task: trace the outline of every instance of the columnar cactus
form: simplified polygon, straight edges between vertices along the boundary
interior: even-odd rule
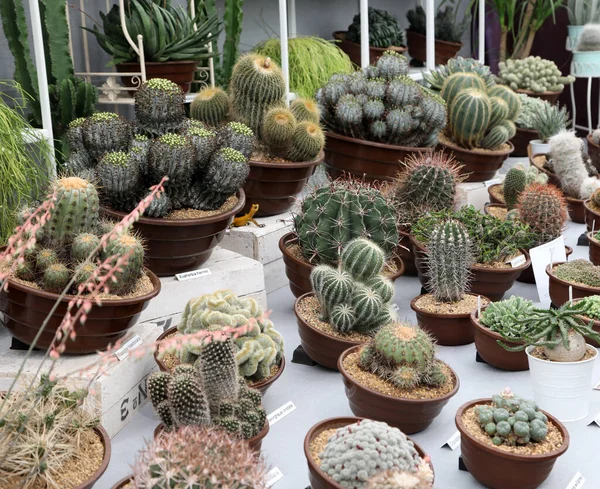
[[[572,83],[575,79],[573,76],[563,76],[556,64],[552,61],[543,59],[538,56],[530,56],[523,59],[509,59],[504,62],[499,62],[499,76],[502,83],[509,86],[513,90],[521,89],[532,91],[537,93],[562,91],[565,85]]]
[[[546,185],[537,183],[533,183],[524,189],[520,194],[517,208],[519,212],[519,219],[523,222],[529,225],[530,229],[536,234],[536,246],[549,242],[561,236],[568,214],[568,208],[567,203],[561,191],[552,185]]]
[[[176,84],[168,80],[160,78],[153,78],[143,83],[135,93],[135,111],[138,124],[141,129],[147,134],[154,137],[163,135],[169,132],[177,131],[181,128],[185,114],[184,104],[185,98],[183,90]]]
[[[136,194],[141,176],[139,166],[133,155],[123,152],[111,152],[105,154],[97,165],[96,169],[100,184],[103,190],[103,194],[110,203],[111,207],[117,210],[124,211],[128,210],[137,203]]]
[[[520,164],[512,168],[507,173],[503,185],[503,192],[504,200],[509,210],[514,209],[517,204],[521,192],[529,185],[533,183],[545,184],[548,180],[548,176],[540,171],[535,167],[531,166],[527,168],[523,168]]]
[[[83,141],[86,149],[90,157],[96,161],[100,159],[105,154],[112,151],[127,151],[132,135],[132,129],[130,123],[122,117],[114,113],[106,112],[97,112],[86,119],[82,126]]]
[[[190,116],[194,119],[204,122],[213,127],[217,127],[227,121],[231,108],[231,101],[227,93],[222,89],[218,87],[207,87],[200,91],[193,101],[190,107]]]

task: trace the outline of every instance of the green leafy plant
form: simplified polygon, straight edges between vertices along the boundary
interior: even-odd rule
[[[508,299],[490,303],[482,313],[479,319],[480,323],[487,327],[492,331],[499,333],[505,340],[519,340],[522,336],[526,327],[526,323],[522,320],[534,310],[533,301],[516,296],[512,296]]]
[[[397,20],[385,10],[369,7],[368,11],[369,33],[369,47],[387,48],[393,46],[400,46],[404,44],[404,34]],[[346,39],[357,44],[361,44],[361,29],[360,27],[361,19],[360,13],[354,16],[353,22],[348,28]]]
[[[455,5],[447,5],[443,10],[442,8],[446,2],[444,0],[439,6],[435,16],[435,39],[437,40],[457,43],[461,43],[463,35],[470,23],[470,16],[467,12],[463,17],[462,21],[457,21],[458,10],[460,6],[460,1],[457,1]],[[421,5],[417,5],[415,8],[408,11],[407,16],[409,23],[408,29],[426,36],[426,15],[425,11]],[[448,2],[454,4],[452,0]]]
[[[569,114],[565,105],[561,109],[558,104],[554,105],[545,102],[530,108],[529,117],[529,122],[530,128],[537,131],[541,140],[546,143],[549,138],[568,128],[571,124]]]

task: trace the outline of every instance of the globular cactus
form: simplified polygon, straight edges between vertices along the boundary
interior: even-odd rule
[[[144,178],[148,175],[148,156],[151,140],[146,136],[142,134],[135,134],[130,143],[129,150],[131,156],[134,160],[139,169],[140,176]]]
[[[508,108],[508,113],[506,118],[513,121],[517,118],[521,110],[521,98],[511,89],[503,85],[495,85],[488,88],[487,91],[488,96],[502,99],[506,104]]]
[[[15,276],[22,280],[31,282],[35,281],[36,276],[34,268],[32,264],[28,262],[17,264],[15,271]]]
[[[305,122],[303,121],[312,122],[318,124],[320,120],[320,110],[317,104],[313,100],[309,99],[305,99],[299,98],[291,102],[290,106],[290,110],[293,115],[298,122]]]
[[[172,208],[172,203],[170,197],[166,193],[162,193],[159,197],[155,197],[146,210],[145,215],[152,218],[161,218],[167,216],[171,212]]]
[[[148,157],[148,162],[149,174],[154,180],[159,181],[164,176],[169,176],[168,189],[177,188],[182,185],[189,184],[196,170],[196,149],[190,139],[184,136],[176,134],[165,134],[152,142],[150,146]]]
[[[45,291],[59,294],[66,288],[71,278],[71,272],[65,264],[57,262],[48,266],[44,271],[42,277],[42,286]]]
[[[41,248],[35,252],[35,264],[36,268],[39,272],[43,272],[51,265],[58,263],[59,259],[57,252],[53,249],[49,248]]]
[[[231,101],[228,94],[222,89],[218,87],[206,87],[200,91],[193,101],[190,107],[190,115],[193,119],[201,121],[212,127],[217,127],[227,121],[231,107]]]
[[[306,197],[302,203],[300,212],[295,216],[294,225],[303,255],[311,264],[337,264],[342,249],[353,238],[364,237],[372,241],[384,250],[386,255],[390,255],[398,244],[399,237],[396,222],[396,212],[392,202],[379,190],[359,181],[346,180],[338,180],[325,185]],[[336,216],[335,220],[329,217]]]
[[[83,126],[86,120],[86,117],[79,117],[69,123],[68,128],[66,135],[70,153],[82,151],[85,149],[84,143],[83,132]]]
[[[196,149],[196,157],[197,169],[201,172],[205,170],[212,156],[219,146],[219,139],[217,133],[212,130],[197,126],[191,126],[187,131],[186,135]]]
[[[532,166],[525,168],[518,164],[517,166],[512,168],[507,172],[503,185],[503,197],[508,209],[510,210],[514,209],[518,201],[519,196],[524,189],[529,185],[533,183],[545,184],[548,180],[548,176],[537,169],[536,167]]]
[[[509,392],[504,392],[499,395],[493,395],[491,404],[475,406],[475,413],[481,427],[492,439],[492,443],[498,446],[502,445],[511,446],[526,445],[530,443],[539,443],[544,441],[548,433],[547,416],[540,410],[534,401],[528,400]]]
[[[143,271],[144,249],[140,239],[128,233],[124,233],[110,240],[109,240],[103,253],[105,260],[112,256],[120,257],[128,253],[127,264],[121,265],[121,270],[115,273],[116,282],[111,283],[109,286],[113,293],[118,295],[129,292],[134,288]]]
[[[576,79],[572,76],[563,76],[556,64],[552,61],[540,58],[539,56],[530,56],[523,59],[509,59],[504,62],[499,62],[499,75],[501,82],[509,87],[513,90],[521,89],[531,91],[538,93],[549,92],[562,91],[566,85],[570,84]]]
[[[73,277],[74,279],[74,285],[76,288],[81,285],[85,285],[89,283],[94,273],[97,271],[98,267],[95,263],[83,263],[82,264],[76,265]]]
[[[475,73],[465,72],[460,72],[452,74],[448,77],[442,88],[440,95],[446,102],[447,104],[451,104],[455,96],[461,91],[468,88],[473,88],[485,92],[486,88],[485,81]]]
[[[373,372],[380,377],[388,380],[401,389],[412,389],[420,385],[437,386],[443,385],[447,379],[439,363],[435,358],[435,345],[432,338],[424,331],[419,328],[408,323],[394,322],[381,328],[374,337],[362,350],[359,364],[362,369]]]
[[[183,90],[176,84],[168,80],[160,78],[154,78],[144,82],[135,93],[135,108],[136,118],[139,126],[145,133],[154,137],[177,131],[183,123],[185,116],[185,111],[184,106],[185,96]]]
[[[100,239],[96,234],[85,232],[74,237],[71,247],[71,255],[73,259],[78,262],[82,262],[83,261],[94,252],[100,243]]]
[[[70,153],[65,163],[64,174],[66,176],[73,176],[88,180],[94,180],[96,175],[94,167],[94,162],[90,157],[87,151],[78,151]]]
[[[404,45],[404,31],[400,26],[396,18],[385,10],[368,7],[368,13],[369,35],[369,46],[381,48],[387,48],[391,46],[399,46]],[[354,15],[353,22],[348,28],[346,38],[348,41],[359,44],[361,43],[361,13]]]
[[[105,154],[100,161],[96,169],[100,185],[101,185],[103,194],[110,203],[111,208],[121,211],[127,211],[135,206],[137,201],[136,194],[139,184],[141,176],[138,161],[133,157],[131,153],[121,152],[111,152]]]
[[[366,489],[368,479],[384,469],[397,470],[415,473],[422,460],[415,448],[413,442],[401,431],[397,428],[390,427],[386,423],[365,419],[352,424],[338,428],[328,441],[319,457],[321,461],[320,469],[339,485],[346,488],[357,489]]]
[[[254,132],[247,126],[238,122],[230,122],[221,129],[219,133],[219,136],[221,140],[221,145],[238,151],[243,154],[245,158],[249,158],[252,154],[254,147]]]
[[[398,470],[398,469],[381,472],[369,479],[367,489],[433,489],[434,474],[428,462],[424,458],[418,464],[415,472],[408,470]]]
[[[97,112],[86,119],[82,126],[83,138],[86,150],[92,159],[96,161],[100,159],[105,154],[112,151],[127,151],[132,135],[132,129],[130,123],[125,119],[117,114],[108,112]]]
[[[304,121],[297,124],[291,140],[291,146],[286,153],[287,159],[294,162],[313,161],[323,149],[325,144],[325,136],[318,123]]]
[[[530,228],[535,234],[535,247],[553,240],[561,236],[568,214],[568,208],[567,203],[562,192],[552,185],[548,185],[536,183],[533,183],[528,186],[520,193],[517,208],[519,212],[519,218],[523,223],[528,224]]]
[[[480,76],[484,81],[488,88],[496,84],[494,75],[491,71],[489,67],[479,61],[472,58],[464,58],[459,56],[448,60],[447,65],[442,65],[428,73],[424,73],[424,80],[430,85],[432,90],[436,91],[440,91],[446,81],[452,74],[465,72],[474,73]]]
[[[433,229],[429,241],[427,250],[428,280],[428,285],[433,295],[437,301],[449,303],[458,302],[462,300],[469,287],[470,277],[470,267],[474,260],[472,242],[467,230],[460,222],[450,220],[440,224]]]
[[[288,109],[284,107],[274,107],[265,114],[262,130],[262,138],[269,148],[276,153],[287,151],[291,145],[291,142],[295,132],[297,121],[292,112]]]
[[[386,80],[393,80],[400,76],[408,75],[409,67],[408,61],[406,57],[394,51],[387,51],[376,61],[375,66],[377,69],[377,75]],[[376,75],[372,70],[371,75]]]
[[[453,141],[466,148],[475,148],[484,136],[490,122],[492,113],[492,108],[488,97],[483,91],[474,89],[467,89],[458,93],[454,98],[452,103],[448,108],[448,114],[449,130]]]

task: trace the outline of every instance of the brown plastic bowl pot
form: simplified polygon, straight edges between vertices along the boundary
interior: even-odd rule
[[[376,391],[360,384],[344,369],[343,362],[348,355],[355,352],[363,346],[359,345],[344,351],[338,360],[338,369],[342,375],[345,387],[345,391],[352,411],[355,416],[381,421],[398,428],[406,434],[412,434],[420,432],[426,429],[440,413],[443,408],[454,395],[458,392],[460,384],[457,374],[451,368],[455,381],[454,389],[449,393],[441,397],[433,399],[405,399],[387,395]]]
[[[562,92],[563,91],[549,91],[540,93],[527,90],[523,89],[517,89],[516,92],[519,93],[524,94],[530,97],[537,98],[547,101],[552,105],[556,103]]]
[[[588,153],[590,157],[593,164],[598,171],[600,171],[600,145],[593,142],[591,134],[588,134],[587,137],[588,149]]]
[[[103,350],[125,335],[136,322],[141,313],[146,307],[149,301],[160,293],[161,283],[157,276],[147,269],[146,273],[152,282],[153,290],[147,294],[132,299],[102,300],[102,306],[94,305],[89,313],[85,324],[77,324],[76,329],[77,335],[75,340],[68,340],[65,344],[67,354],[88,354]],[[60,295],[32,288],[26,285],[8,279],[8,290],[0,292],[0,310],[4,315],[4,324],[13,337],[28,345],[32,344],[46,318],[50,314]],[[67,296],[60,300],[59,305],[50,317],[45,329],[37,341],[36,348],[45,349],[52,344],[57,330],[63,321],[71,296]]]
[[[536,284],[535,277],[533,271],[533,267],[530,265],[522,271],[521,275],[516,280],[523,283]],[[569,246],[565,246],[565,253],[568,258],[573,252],[573,248]]]
[[[515,149],[511,156],[516,157],[524,157],[528,156],[528,148],[530,141],[534,140],[539,139],[539,134],[536,130],[528,129],[521,128],[517,126],[515,136],[510,140],[513,145]]]
[[[512,345],[523,344],[518,342],[511,342],[506,340],[499,334],[482,325],[477,317],[477,310],[471,314],[470,319],[474,329],[474,340],[477,351],[483,360],[488,364],[499,369],[509,371],[524,371],[529,369],[528,359],[525,351],[515,352],[509,352],[496,342],[499,340]],[[481,311],[485,310],[486,305]]]
[[[600,212],[596,211],[590,207],[590,199],[584,201],[585,222],[589,233],[593,228],[595,232],[600,230]]]
[[[589,260],[595,265],[600,265],[600,243],[593,236],[597,231],[591,232],[591,231],[587,233],[589,244]]]
[[[214,249],[223,238],[235,215],[243,209],[245,202],[245,196],[244,191],[240,189],[237,194],[238,200],[237,204],[228,211],[218,215],[196,219],[170,219],[142,217],[132,226],[144,238],[146,246],[145,260],[146,266],[160,277],[169,276],[196,269],[209,259]],[[100,211],[103,216],[116,220],[120,220],[127,214],[101,206]]]
[[[164,78],[178,84],[185,93],[189,93],[198,64],[198,61],[167,61],[165,62],[145,62],[146,74],[146,79],[157,78]],[[141,70],[140,63],[136,62],[124,62],[116,65],[116,68],[119,73],[139,73]],[[121,76],[121,81],[126,87],[133,88],[138,88],[140,84],[134,82],[135,77],[127,76]]]
[[[498,198],[496,196],[493,192],[493,190],[497,189],[502,187],[504,185],[499,183],[500,184],[495,184],[490,186],[487,190],[489,195],[490,203],[495,204],[501,204],[505,205],[505,201]]]
[[[298,330],[302,346],[307,355],[315,362],[320,365],[327,368],[337,370],[338,368],[338,359],[343,352],[351,347],[361,345],[361,342],[342,339],[328,335],[310,326],[301,316],[298,310],[298,304],[306,297],[315,295],[311,292],[302,295],[296,299],[294,306],[294,312],[297,318]]]
[[[546,272],[549,277],[549,292],[552,303],[557,307],[559,307],[569,301],[569,287],[572,287],[572,298],[575,299],[596,295],[600,295],[600,288],[586,286],[584,285],[568,282],[556,277],[552,272],[553,268],[565,262],[555,262],[546,266]]]
[[[266,437],[270,430],[270,425],[267,419],[262,429],[258,434],[251,438],[247,440],[249,444],[251,449],[257,453],[260,453],[263,439]],[[159,423],[156,427],[153,434],[154,439],[156,439],[160,433],[164,431],[164,423]]]
[[[363,418],[351,417],[337,417],[327,419],[319,422],[311,427],[304,440],[304,452],[307,460],[309,472],[309,480],[311,489],[343,489],[342,486],[334,481],[321,470],[311,456],[310,445],[315,438],[324,431],[344,427],[359,422]],[[420,446],[411,439],[418,454],[424,459],[427,455]],[[429,462],[430,466],[433,472],[433,465]]]
[[[427,62],[426,45],[426,36],[415,31],[408,29],[406,31],[406,36],[409,53],[411,57],[423,63]],[[459,43],[439,40],[435,39],[435,65],[444,65],[459,52],[463,44]]]
[[[288,211],[296,201],[296,197],[303,189],[319,164],[323,162],[325,154],[322,150],[317,158],[309,162],[290,162],[280,163],[249,160],[250,172],[243,187],[246,197],[246,204],[241,214],[247,213],[252,205],[259,204],[259,209],[255,216],[261,217],[281,214]]]
[[[399,231],[400,238],[399,243],[397,255],[401,258],[404,265],[404,275],[411,276],[417,276],[418,273],[415,262],[415,257],[412,244],[410,240],[410,234],[407,232]]]
[[[569,218],[576,223],[586,223],[585,214],[584,199],[576,199],[565,195],[565,200],[567,201]]]
[[[528,148],[528,154],[531,165],[535,167],[541,172],[548,176],[548,183],[554,185],[559,188],[561,188],[560,181],[556,175],[545,168],[544,168],[543,164],[539,164],[536,160],[536,156],[541,156],[543,155],[533,154],[531,144]]]
[[[346,39],[347,31],[337,31],[333,33],[334,40],[335,38],[338,42],[336,44],[343,52],[347,54],[351,61],[358,66],[362,66],[361,51],[361,45]],[[386,51],[391,50],[401,54],[405,52],[407,48],[404,46],[391,46],[386,48],[370,47],[369,46],[370,64],[374,64]]]
[[[507,209],[506,204],[502,203],[486,203],[484,206],[484,214],[489,215],[494,215],[492,214],[491,214],[489,209],[494,208],[496,208]]]
[[[289,281],[290,288],[294,296],[297,298],[312,291],[312,286],[310,280],[310,274],[315,266],[297,258],[290,253],[287,247],[298,242],[297,236],[294,232],[290,232],[281,237],[279,241],[279,248],[283,255],[283,259],[285,266],[285,271]],[[391,280],[394,281],[404,274],[404,261],[397,256],[393,259],[398,270],[395,274],[387,277]]]
[[[559,429],[563,438],[563,444],[556,450],[543,455],[524,455],[507,452],[480,442],[469,433],[462,420],[463,413],[477,404],[490,404],[492,399],[477,399],[468,402],[461,406],[456,413],[455,420],[456,425],[461,434],[461,456],[466,467],[473,477],[483,485],[491,489],[536,489],[548,477],[557,458],[563,454],[569,446],[570,438],[566,427],[552,415],[544,411],[549,421]]]
[[[457,314],[448,314],[429,312],[419,308],[416,304],[418,300],[427,294],[417,296],[411,300],[410,305],[411,309],[416,312],[417,321],[420,327],[431,334],[439,345],[448,346],[455,346],[473,343],[474,339],[473,327],[470,320],[471,313]],[[488,300],[486,296],[481,298]]]
[[[133,476],[128,476],[126,477],[115,484],[112,488],[113,489],[122,489],[126,487],[129,483],[133,482]]]
[[[432,151],[432,148],[418,148],[399,146],[373,142],[349,137],[331,132],[326,133],[327,141],[325,151],[325,161],[327,173],[334,179],[350,175],[368,181],[393,181],[401,168],[401,164],[408,155]]]
[[[510,142],[506,143],[510,146],[508,150],[500,151],[475,151],[462,148],[452,143],[439,141],[439,147],[447,153],[454,155],[455,158],[462,166],[460,173],[466,176],[466,182],[481,182],[489,180],[493,178],[504,162],[514,150],[514,146]]]

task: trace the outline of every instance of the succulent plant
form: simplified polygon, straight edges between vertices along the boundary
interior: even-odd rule
[[[100,238],[95,234],[87,232],[83,232],[83,233],[76,235],[73,240],[71,247],[71,256],[74,261],[79,262],[83,262],[86,258],[92,254],[95,249],[100,245]],[[41,260],[47,263],[51,263],[56,261],[52,255],[56,255],[55,251],[50,249],[44,250],[42,249],[38,251],[37,258],[38,263]]]
[[[167,216],[172,210],[172,202],[169,196],[165,192],[158,197],[154,199],[150,204],[146,210],[145,215],[152,218],[161,218]]]
[[[367,489],[433,489],[434,474],[428,462],[424,459],[417,464],[416,471],[396,469],[378,473],[369,479]]]
[[[387,48],[391,46],[400,46],[404,45],[404,35],[403,31],[395,17],[394,17],[386,11],[370,7],[368,9],[369,37],[369,47]],[[353,22],[348,28],[346,38],[348,41],[361,44],[361,18],[360,13],[353,17]]]
[[[291,161],[296,162],[313,161],[319,155],[325,144],[325,136],[319,124],[314,122],[304,121],[297,124],[291,139],[291,145],[285,153],[286,158]]]
[[[114,256],[118,258],[127,254],[127,264],[121,265],[120,270],[115,273],[116,281],[109,288],[118,295],[130,292],[133,290],[142,273],[144,258],[144,249],[140,239],[135,236],[128,233],[122,233],[109,241],[103,251],[104,259]]]
[[[399,470],[415,473],[422,460],[415,448],[413,442],[399,429],[391,427],[385,423],[366,419],[353,424],[339,428],[329,439],[323,451],[319,456],[321,461],[320,469],[342,487],[350,489],[366,489],[368,479],[384,469]]]
[[[432,90],[441,91],[446,79],[454,73],[465,72],[475,73],[483,79],[487,87],[495,86],[495,78],[489,67],[483,64],[479,61],[472,58],[465,58],[458,56],[459,57],[449,59],[446,65],[441,66],[429,73],[424,73],[424,78],[426,82],[430,84]]]
[[[291,146],[297,124],[297,120],[293,113],[288,109],[284,107],[274,107],[265,114],[262,131],[263,140],[274,152],[287,152]]]
[[[481,427],[492,440],[493,444],[497,446],[503,445],[512,446],[543,442],[548,434],[547,424],[548,420],[545,414],[540,410],[535,402],[510,393],[504,393],[493,396],[491,404],[479,405],[475,406],[475,413]]]
[[[185,95],[182,89],[176,84],[166,79],[160,78],[155,78],[145,81],[135,93],[134,97],[135,101],[135,112],[138,125],[146,134],[155,137],[179,130],[185,117],[185,111],[184,107]]]
[[[536,130],[533,124],[533,113],[543,110],[543,107],[551,105],[545,100],[535,97],[531,97],[523,93],[517,93],[521,102],[521,110],[515,121],[516,126],[523,129]]]
[[[109,201],[111,208],[121,211],[127,211],[137,204],[136,193],[138,188],[141,175],[138,163],[131,153],[119,152],[111,152],[105,154],[97,165],[96,170],[103,195]]]
[[[534,310],[533,301],[516,296],[512,296],[508,299],[490,303],[482,313],[479,319],[480,323],[495,332],[500,333],[505,340],[518,340],[523,334],[527,327],[525,320],[528,315]]]
[[[273,324],[270,320],[263,317],[263,311],[255,300],[251,298],[240,298],[230,291],[224,290],[210,294],[206,294],[191,300],[185,306],[178,329],[182,334],[192,334],[202,330],[213,330],[226,326],[242,326],[252,319],[255,323],[251,331],[235,340],[235,358],[241,375],[252,381],[260,381],[270,376],[272,368],[279,364],[284,352],[284,343],[282,335],[275,329]],[[186,344],[180,353],[181,360],[186,363],[195,363],[203,348]]]
[[[187,130],[186,135],[196,149],[196,175],[200,174],[207,169],[206,168],[212,156],[219,147],[219,137],[215,131],[202,127],[192,126]]]
[[[82,126],[83,140],[86,149],[90,157],[95,161],[99,160],[106,153],[113,151],[127,151],[132,134],[132,129],[130,124],[126,119],[114,113],[106,112],[97,112],[86,119]]]
[[[523,190],[519,196],[518,205],[519,219],[526,224],[528,224],[530,228],[536,235],[535,246],[543,244],[553,240],[561,236],[568,214],[568,206],[562,192],[554,186],[536,183],[532,183]]]
[[[457,43],[461,43],[463,34],[469,25],[470,19],[469,15],[464,15],[462,21],[458,21],[456,17],[457,13],[457,8],[449,5],[444,9],[438,8],[435,17],[435,39],[437,40]],[[426,15],[425,11],[421,5],[417,5],[415,9],[409,10],[406,15],[409,23],[408,29],[426,36]]]
[[[548,176],[540,171],[535,167],[531,166],[524,168],[520,165],[517,165],[509,170],[506,175],[503,185],[503,194],[504,200],[509,211],[515,208],[521,193],[527,186],[533,183],[544,184],[548,182]]]
[[[66,287],[71,279],[71,272],[67,266],[61,262],[57,262],[48,266],[43,272],[41,282],[44,291],[60,294]]]
[[[196,167],[196,150],[190,139],[184,136],[176,134],[168,133],[154,140],[150,146],[148,156],[148,162],[149,174],[153,179],[158,181],[165,175],[169,177],[168,188],[179,188],[192,180]]]
[[[540,139],[544,142],[547,142],[549,138],[567,129],[570,125],[570,119],[566,106],[560,108],[558,104],[552,105],[542,100],[543,103],[534,106],[529,109],[529,124],[530,128],[536,130],[539,134]]]
[[[222,89],[218,87],[206,87],[200,91],[193,101],[190,107],[190,115],[193,119],[201,121],[212,127],[217,127],[226,122],[228,119],[231,108],[231,101],[228,94]]]
[[[592,287],[600,287],[600,267],[587,260],[581,259],[576,259],[562,264],[555,267],[552,272],[556,277],[569,282],[578,283]]]
[[[552,61],[544,59],[538,56],[528,56],[527,58],[521,59],[508,59],[504,62],[499,62],[499,76],[502,83],[509,86],[513,90],[521,89],[531,91],[537,93],[562,91],[565,85],[572,83],[576,79],[572,76],[563,76],[556,64]]]
[[[600,296],[594,295],[593,296],[589,296],[582,299],[578,302],[584,303],[582,307],[585,307],[585,316],[592,319],[600,320]]]
[[[296,121],[301,122],[307,121],[308,122],[319,123],[321,115],[318,105],[312,99],[298,98],[291,102],[290,106],[290,110]]]
[[[230,122],[221,129],[219,133],[223,147],[231,148],[238,151],[243,154],[246,159],[250,157],[253,151],[254,145],[254,134],[248,126],[238,122]]]
[[[83,126],[86,120],[86,117],[79,117],[69,123],[68,128],[66,135],[67,140],[69,147],[70,152],[76,152],[81,151],[85,149],[83,135]]]

